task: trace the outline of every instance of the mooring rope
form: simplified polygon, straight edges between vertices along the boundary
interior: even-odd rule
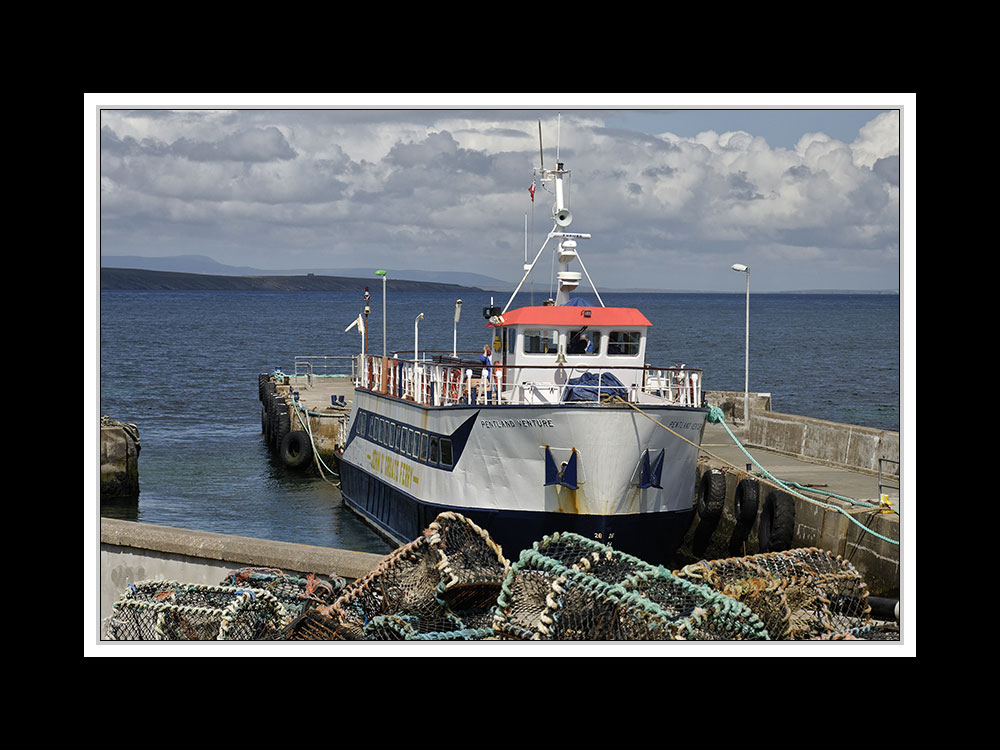
[[[325,476],[323,470],[324,468],[335,478],[339,480],[339,474],[328,467],[319,455],[312,432],[311,427],[308,420],[304,420],[300,411],[308,414],[306,409],[295,402],[294,405],[294,410],[300,422],[303,426],[311,442],[314,460],[323,480],[336,487],[340,487],[339,482],[332,482]]]
[[[900,541],[891,539],[872,530],[847,513],[843,508],[808,497],[793,489],[790,485],[803,487],[796,483],[786,483],[771,474],[749,453],[736,437],[725,422],[722,410],[716,406],[710,404],[708,418],[709,422],[721,424],[737,446],[752,463],[759,467],[762,479],[773,486],[783,490],[795,497],[822,508],[839,512],[851,522],[870,534],[884,541],[898,546]],[[680,439],[740,473],[745,473],[744,469],[694,443],[663,424],[635,405],[617,396],[613,400],[627,405]],[[872,508],[877,506],[830,493],[822,493],[854,504]],[[898,511],[892,511],[898,515]]]

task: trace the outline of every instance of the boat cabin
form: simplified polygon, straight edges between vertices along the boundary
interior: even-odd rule
[[[618,308],[565,305],[561,306],[521,307],[491,318],[490,325],[496,329],[493,363],[504,366],[507,388],[518,388],[525,391],[524,400],[533,401],[529,393],[534,392],[537,400],[546,401],[549,391],[560,390],[571,380],[587,372],[612,374],[627,388],[641,388],[643,384],[647,332],[651,324],[641,312],[633,308]]]

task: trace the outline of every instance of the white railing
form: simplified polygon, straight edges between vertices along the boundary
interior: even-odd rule
[[[567,390],[572,387],[596,390],[599,400],[621,393],[621,386],[572,385],[568,382],[586,373],[608,372],[615,375],[624,385],[626,400],[632,403],[663,404],[682,406],[700,406],[702,402],[702,375],[700,370],[683,367],[659,368],[609,368],[601,370],[569,366],[559,368],[536,366],[507,367],[493,364],[488,378],[483,377],[482,366],[459,362],[416,361],[376,356],[359,356],[355,383],[359,387],[428,406],[443,406],[477,404],[503,404],[524,405],[564,402]]]
[[[326,376],[357,377],[358,358],[354,356],[342,355],[337,356],[327,355],[310,356],[306,355],[295,355],[294,360],[294,376],[299,377],[306,377],[311,382],[312,376]]]

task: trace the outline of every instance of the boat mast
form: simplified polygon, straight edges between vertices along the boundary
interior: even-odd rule
[[[581,273],[569,270],[570,265],[574,260],[578,261],[601,306],[605,306],[577,251],[576,239],[590,239],[592,235],[583,233],[574,233],[562,231],[572,223],[573,217],[566,200],[564,186],[564,177],[571,172],[565,169],[563,162],[557,161],[555,170],[545,170],[541,138],[541,124],[539,120],[539,137],[540,167],[532,171],[534,175],[540,175],[541,183],[554,182],[555,202],[553,208],[553,226],[531,264],[524,264],[525,273],[502,312],[507,311],[551,239],[555,238],[559,240],[557,251],[558,255],[559,269],[557,276],[559,283],[555,304],[562,305],[569,301],[569,293],[579,285]]]

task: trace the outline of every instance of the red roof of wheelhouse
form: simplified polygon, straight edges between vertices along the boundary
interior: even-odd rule
[[[533,306],[511,310],[501,316],[503,321],[499,326],[523,325],[586,326],[610,326],[623,327],[652,326],[651,322],[638,310],[634,308],[555,306]]]

